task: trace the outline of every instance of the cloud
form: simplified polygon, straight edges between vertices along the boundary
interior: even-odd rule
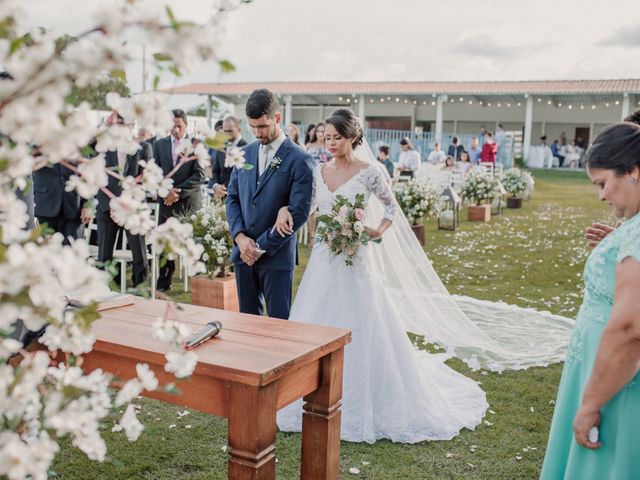
[[[607,47],[622,47],[629,48],[640,47],[640,24],[637,24],[620,28],[609,36],[598,42],[597,45]]]
[[[516,56],[521,50],[518,46],[503,44],[497,42],[488,36],[480,35],[465,37],[461,39],[450,48],[452,52],[465,54],[475,56],[481,56],[495,58],[507,58]]]

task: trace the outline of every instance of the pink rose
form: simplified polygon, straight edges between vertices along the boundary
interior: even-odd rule
[[[353,247],[346,247],[344,250],[345,253],[349,256],[353,256],[355,253],[355,248]]]
[[[338,216],[344,218],[346,218],[349,213],[349,208],[346,206],[341,206],[338,212]]]
[[[363,209],[357,208],[354,211],[356,219],[359,221],[363,221],[365,218],[365,212]]]

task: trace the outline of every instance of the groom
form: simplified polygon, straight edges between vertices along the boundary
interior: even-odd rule
[[[305,223],[310,211],[312,192],[312,157],[285,136],[280,126],[282,116],[277,97],[266,88],[253,91],[246,104],[246,114],[249,125],[257,140],[243,148],[247,165],[252,165],[251,169],[233,169],[227,192],[226,207],[231,234],[235,243],[232,253],[241,312],[259,315],[263,313],[262,298],[265,302],[269,317],[288,319],[292,294],[293,273],[296,257],[296,244],[295,231]],[[273,228],[279,209],[288,205],[294,221],[293,234],[282,238]]]

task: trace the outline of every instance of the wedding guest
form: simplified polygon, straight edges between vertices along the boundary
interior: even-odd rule
[[[310,144],[312,136],[315,128],[315,124],[309,124],[307,127],[305,135],[304,145],[308,148],[309,142]]]
[[[495,164],[498,146],[494,141],[492,132],[486,132],[485,141],[482,147],[481,157],[481,161]]]
[[[416,172],[420,167],[421,160],[418,152],[414,148],[410,140],[406,137],[399,141],[401,148],[398,164],[399,163],[400,176],[402,176],[414,178]]]
[[[457,164],[458,169],[462,172],[465,177],[472,167],[473,166],[471,162],[469,153],[467,151],[463,151],[461,155],[461,159],[460,160]]]
[[[497,163],[504,165],[506,161],[506,148],[507,138],[502,124],[500,122],[497,126],[496,131],[494,137],[495,142],[497,146],[497,157],[496,159]]]
[[[482,147],[484,144],[486,140],[486,133],[487,133],[485,125],[481,125],[478,137],[478,141],[480,146]]]
[[[446,157],[446,155],[441,150],[441,146],[439,142],[434,143],[434,150],[430,152],[427,158],[427,162],[431,164],[436,165],[443,163]]]
[[[576,145],[575,140],[572,140],[570,144],[566,146],[565,154],[565,158],[570,168],[577,168],[579,163],[580,157],[579,149]]]
[[[472,165],[478,165],[480,161],[482,150],[481,146],[479,146],[478,139],[477,137],[473,137],[471,141],[471,146],[469,151],[469,155]]]
[[[175,170],[172,176],[174,183],[173,187],[160,204],[159,224],[165,223],[169,218],[190,212],[199,208],[201,203],[201,185],[204,179],[204,172],[197,160],[191,160],[184,163],[175,171],[181,161],[177,149],[181,140],[187,138],[186,132],[187,128],[187,116],[183,110],[176,109],[172,111],[173,117],[173,127],[170,135],[157,141],[154,145],[153,152],[157,163],[162,169],[165,176]],[[161,259],[157,290],[166,291],[170,289],[173,275],[175,268],[174,260]]]
[[[377,158],[379,162],[383,165],[389,174],[389,178],[393,179],[394,175],[394,170],[395,168],[393,163],[389,157],[389,147],[385,145],[379,146],[379,154]]]
[[[143,282],[147,276],[147,255],[145,237],[141,235],[134,235],[114,222],[112,217],[110,204],[111,198],[101,189],[96,196],[97,202],[96,217],[98,244],[98,260],[103,266],[113,261],[114,249],[118,233],[126,235],[127,245],[132,254],[133,274],[132,278],[134,287]],[[125,177],[130,176],[135,178],[143,172],[139,161],[148,161],[153,155],[152,148],[148,143],[143,142],[140,149],[133,154],[128,154],[120,149],[106,152],[105,157],[105,166]],[[108,180],[107,190],[117,197],[122,193],[121,182],[116,177],[109,175]],[[114,112],[107,121],[107,126],[115,122],[124,126],[124,120],[121,116]],[[114,281],[119,284],[121,272],[119,270]],[[131,132],[133,137],[133,125],[129,125]]]
[[[441,169],[441,170],[446,171],[452,172],[456,170],[456,162],[453,156],[449,155],[446,156],[445,162]]]
[[[307,150],[313,160],[314,166],[320,163],[326,163],[331,157],[330,153],[326,150],[325,143],[325,137],[324,135],[325,127],[324,123],[318,123],[312,132],[310,141],[307,145]]]
[[[294,123],[287,125],[285,129],[285,135],[296,144],[299,145],[299,133],[298,128]]]
[[[635,479],[640,469],[640,457],[636,453],[636,446],[640,438],[640,415],[637,406],[640,402],[640,375],[637,370],[640,359],[640,298],[637,294],[640,274],[640,126],[629,122],[621,122],[606,127],[597,137],[585,157],[587,172],[593,183],[599,187],[599,198],[612,206],[616,216],[625,220],[622,226],[609,235],[591,254],[585,266],[584,281],[584,299],[576,320],[561,378],[549,439],[541,476],[542,480],[569,479]]]
[[[456,161],[460,159],[460,154],[464,151],[464,147],[459,143],[459,141],[458,137],[453,137],[452,142],[453,143],[449,146],[447,154],[452,157],[453,157],[454,161]]]
[[[232,167],[225,167],[226,155],[225,151],[210,149],[211,161],[211,176],[208,183],[208,188],[212,188],[215,198],[223,198],[226,194],[232,170]],[[223,120],[223,131],[229,138],[226,147],[242,147],[247,144],[241,134],[241,124],[239,119],[235,116],[229,115]]]
[[[217,132],[222,132],[223,130],[223,126],[224,120],[218,120],[214,125],[214,131]]]
[[[560,168],[562,168],[565,158],[561,151],[560,152],[559,144],[558,146],[559,142],[558,140],[554,140],[550,148],[553,156],[558,158],[559,169]]]

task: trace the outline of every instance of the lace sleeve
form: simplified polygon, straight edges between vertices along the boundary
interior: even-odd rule
[[[393,192],[387,180],[381,170],[377,165],[373,165],[370,169],[374,172],[370,176],[370,188],[372,192],[380,201],[384,207],[384,218],[385,218],[393,222],[396,216],[399,207],[397,203]]]
[[[640,261],[640,223],[638,218],[632,219],[627,221],[632,223],[632,224],[620,226],[620,229],[625,229],[624,231],[620,231],[619,248],[618,254],[616,258],[616,262],[621,262],[628,257],[630,257],[636,260]]]

